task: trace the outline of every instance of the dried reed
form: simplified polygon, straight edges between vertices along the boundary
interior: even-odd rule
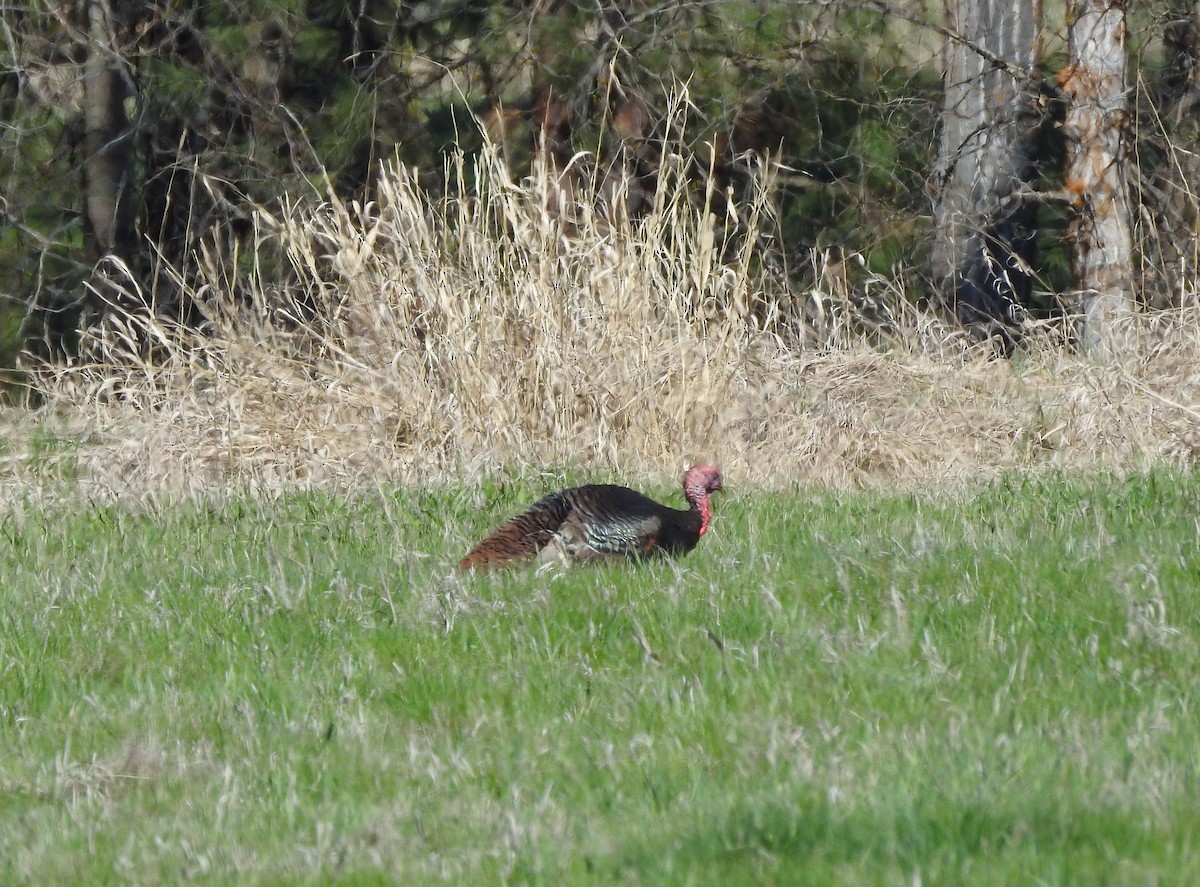
[[[488,147],[471,163],[459,156],[447,165],[445,195],[427,193],[414,171],[397,164],[381,170],[371,204],[348,204],[336,199],[259,214],[251,261],[206,250],[188,280],[206,321],[199,327],[164,321],[149,296],[130,280],[103,324],[85,333],[83,354],[65,365],[31,368],[46,403],[40,421],[92,434],[70,457],[94,495],[189,494],[227,489],[354,488],[388,482],[461,481],[483,472],[574,465],[591,474],[671,474],[700,456],[721,464],[735,485],[962,486],[1014,469],[1125,470],[1159,462],[1188,463],[1196,459],[1200,344],[1194,313],[1158,314],[1126,361],[1102,367],[1050,342],[1011,361],[995,359],[909,306],[882,278],[855,284],[828,254],[815,255],[817,285],[800,295],[760,271],[753,251],[768,229],[772,204],[769,173],[747,203],[719,200],[689,179],[685,157],[666,151],[651,214],[633,220],[616,208],[600,213],[546,169],[515,182],[498,151]],[[863,298],[889,312],[888,322],[863,334]],[[268,255],[282,255],[287,273],[274,279],[263,270]]]

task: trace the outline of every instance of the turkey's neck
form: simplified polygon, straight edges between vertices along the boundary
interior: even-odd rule
[[[707,491],[699,492],[687,491],[687,498],[691,507],[691,511],[699,516],[698,536],[703,536],[708,529],[712,516],[711,498]]]

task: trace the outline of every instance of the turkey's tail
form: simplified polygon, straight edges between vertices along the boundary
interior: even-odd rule
[[[507,521],[465,555],[459,563],[460,570],[501,568],[513,562],[533,558],[549,543],[572,509],[564,491],[546,497],[534,504],[525,512]]]

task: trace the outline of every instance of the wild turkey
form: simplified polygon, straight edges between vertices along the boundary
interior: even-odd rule
[[[682,554],[692,550],[707,530],[712,517],[711,492],[723,489],[720,471],[710,465],[697,464],[683,475],[683,492],[690,506],[686,511],[669,508],[627,487],[612,485],[587,485],[557,492],[543,498],[524,512],[501,525],[460,560],[459,569],[493,569],[536,557],[544,561],[575,561],[624,557],[634,559],[663,554]]]

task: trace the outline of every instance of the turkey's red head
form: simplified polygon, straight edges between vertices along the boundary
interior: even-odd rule
[[[712,509],[710,501],[711,492],[723,490],[721,471],[710,465],[701,463],[693,466],[684,474],[683,481],[685,496],[691,505],[699,511],[701,519],[699,533],[702,537],[706,532],[712,516]]]
[[[713,466],[703,463],[692,466],[685,474],[683,478],[683,487],[690,500],[694,494],[697,498],[707,496],[715,491],[723,491],[722,476],[719,470]]]

